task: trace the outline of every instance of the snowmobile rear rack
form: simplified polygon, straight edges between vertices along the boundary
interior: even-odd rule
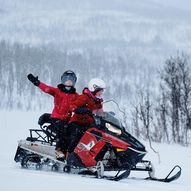
[[[49,128],[50,130],[49,126],[43,125],[45,126],[40,126],[41,129],[29,129],[30,133],[30,137],[26,137],[28,138],[25,140],[33,142],[37,141],[43,143],[49,143],[50,145],[54,145],[53,144],[55,141],[55,136],[57,135],[54,135],[54,132],[48,132],[50,131]]]

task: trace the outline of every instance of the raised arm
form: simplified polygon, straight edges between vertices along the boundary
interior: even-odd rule
[[[54,96],[56,91],[56,88],[53,87],[45,84],[45,83],[40,82],[39,86],[38,86],[42,91],[51,95]]]
[[[44,83],[40,82],[39,78],[38,80],[38,75],[36,78],[33,74],[29,74],[27,77],[29,80],[30,81],[36,86],[40,88],[42,91],[51,95],[54,96],[56,91],[56,88],[55,88],[51,86],[49,86]]]

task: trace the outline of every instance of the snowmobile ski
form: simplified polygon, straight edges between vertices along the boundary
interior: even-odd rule
[[[115,181],[119,181],[128,177],[130,173],[130,170],[129,169],[119,175],[120,172],[119,172],[113,177],[104,176],[103,178],[109,180]]]
[[[179,178],[181,174],[182,169],[180,169],[182,168],[178,165],[174,166],[173,168],[165,178],[160,178],[152,177],[148,177],[144,180],[150,180],[155,181],[164,182],[168,183],[173,181]],[[174,169],[178,169],[178,172],[172,176],[170,176],[173,172],[174,171],[176,170]]]

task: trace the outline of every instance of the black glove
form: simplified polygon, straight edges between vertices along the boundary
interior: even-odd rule
[[[29,80],[30,81],[36,86],[39,86],[40,82],[38,79],[38,76],[35,77],[33,74],[28,74],[27,77]]]
[[[87,108],[83,107],[80,107],[76,109],[75,112],[77,114],[92,114],[92,111]]]

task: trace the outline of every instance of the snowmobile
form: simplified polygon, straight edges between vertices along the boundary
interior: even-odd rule
[[[80,174],[84,176],[94,176],[94,177],[117,181],[128,177],[131,171],[144,171],[148,172],[149,177],[145,178],[148,180],[152,180],[166,182],[170,182],[179,178],[181,174],[181,166],[176,165],[166,177],[167,178],[160,179],[156,178],[154,168],[151,161],[143,160],[147,152],[144,145],[129,133],[125,129],[121,124],[120,120],[115,116],[113,112],[104,112],[104,115],[100,116],[94,115],[95,122],[91,127],[87,129],[77,145],[73,153],[68,156],[67,161],[60,161],[56,159],[55,148],[56,132],[50,120],[50,114],[43,114],[39,119],[40,129],[30,129],[30,136],[25,140],[20,140],[18,143],[18,147],[14,158],[15,162],[20,162],[22,168],[32,168],[39,169],[48,168],[54,171],[63,171],[69,173]],[[112,176],[103,174],[108,172],[116,173]]]

